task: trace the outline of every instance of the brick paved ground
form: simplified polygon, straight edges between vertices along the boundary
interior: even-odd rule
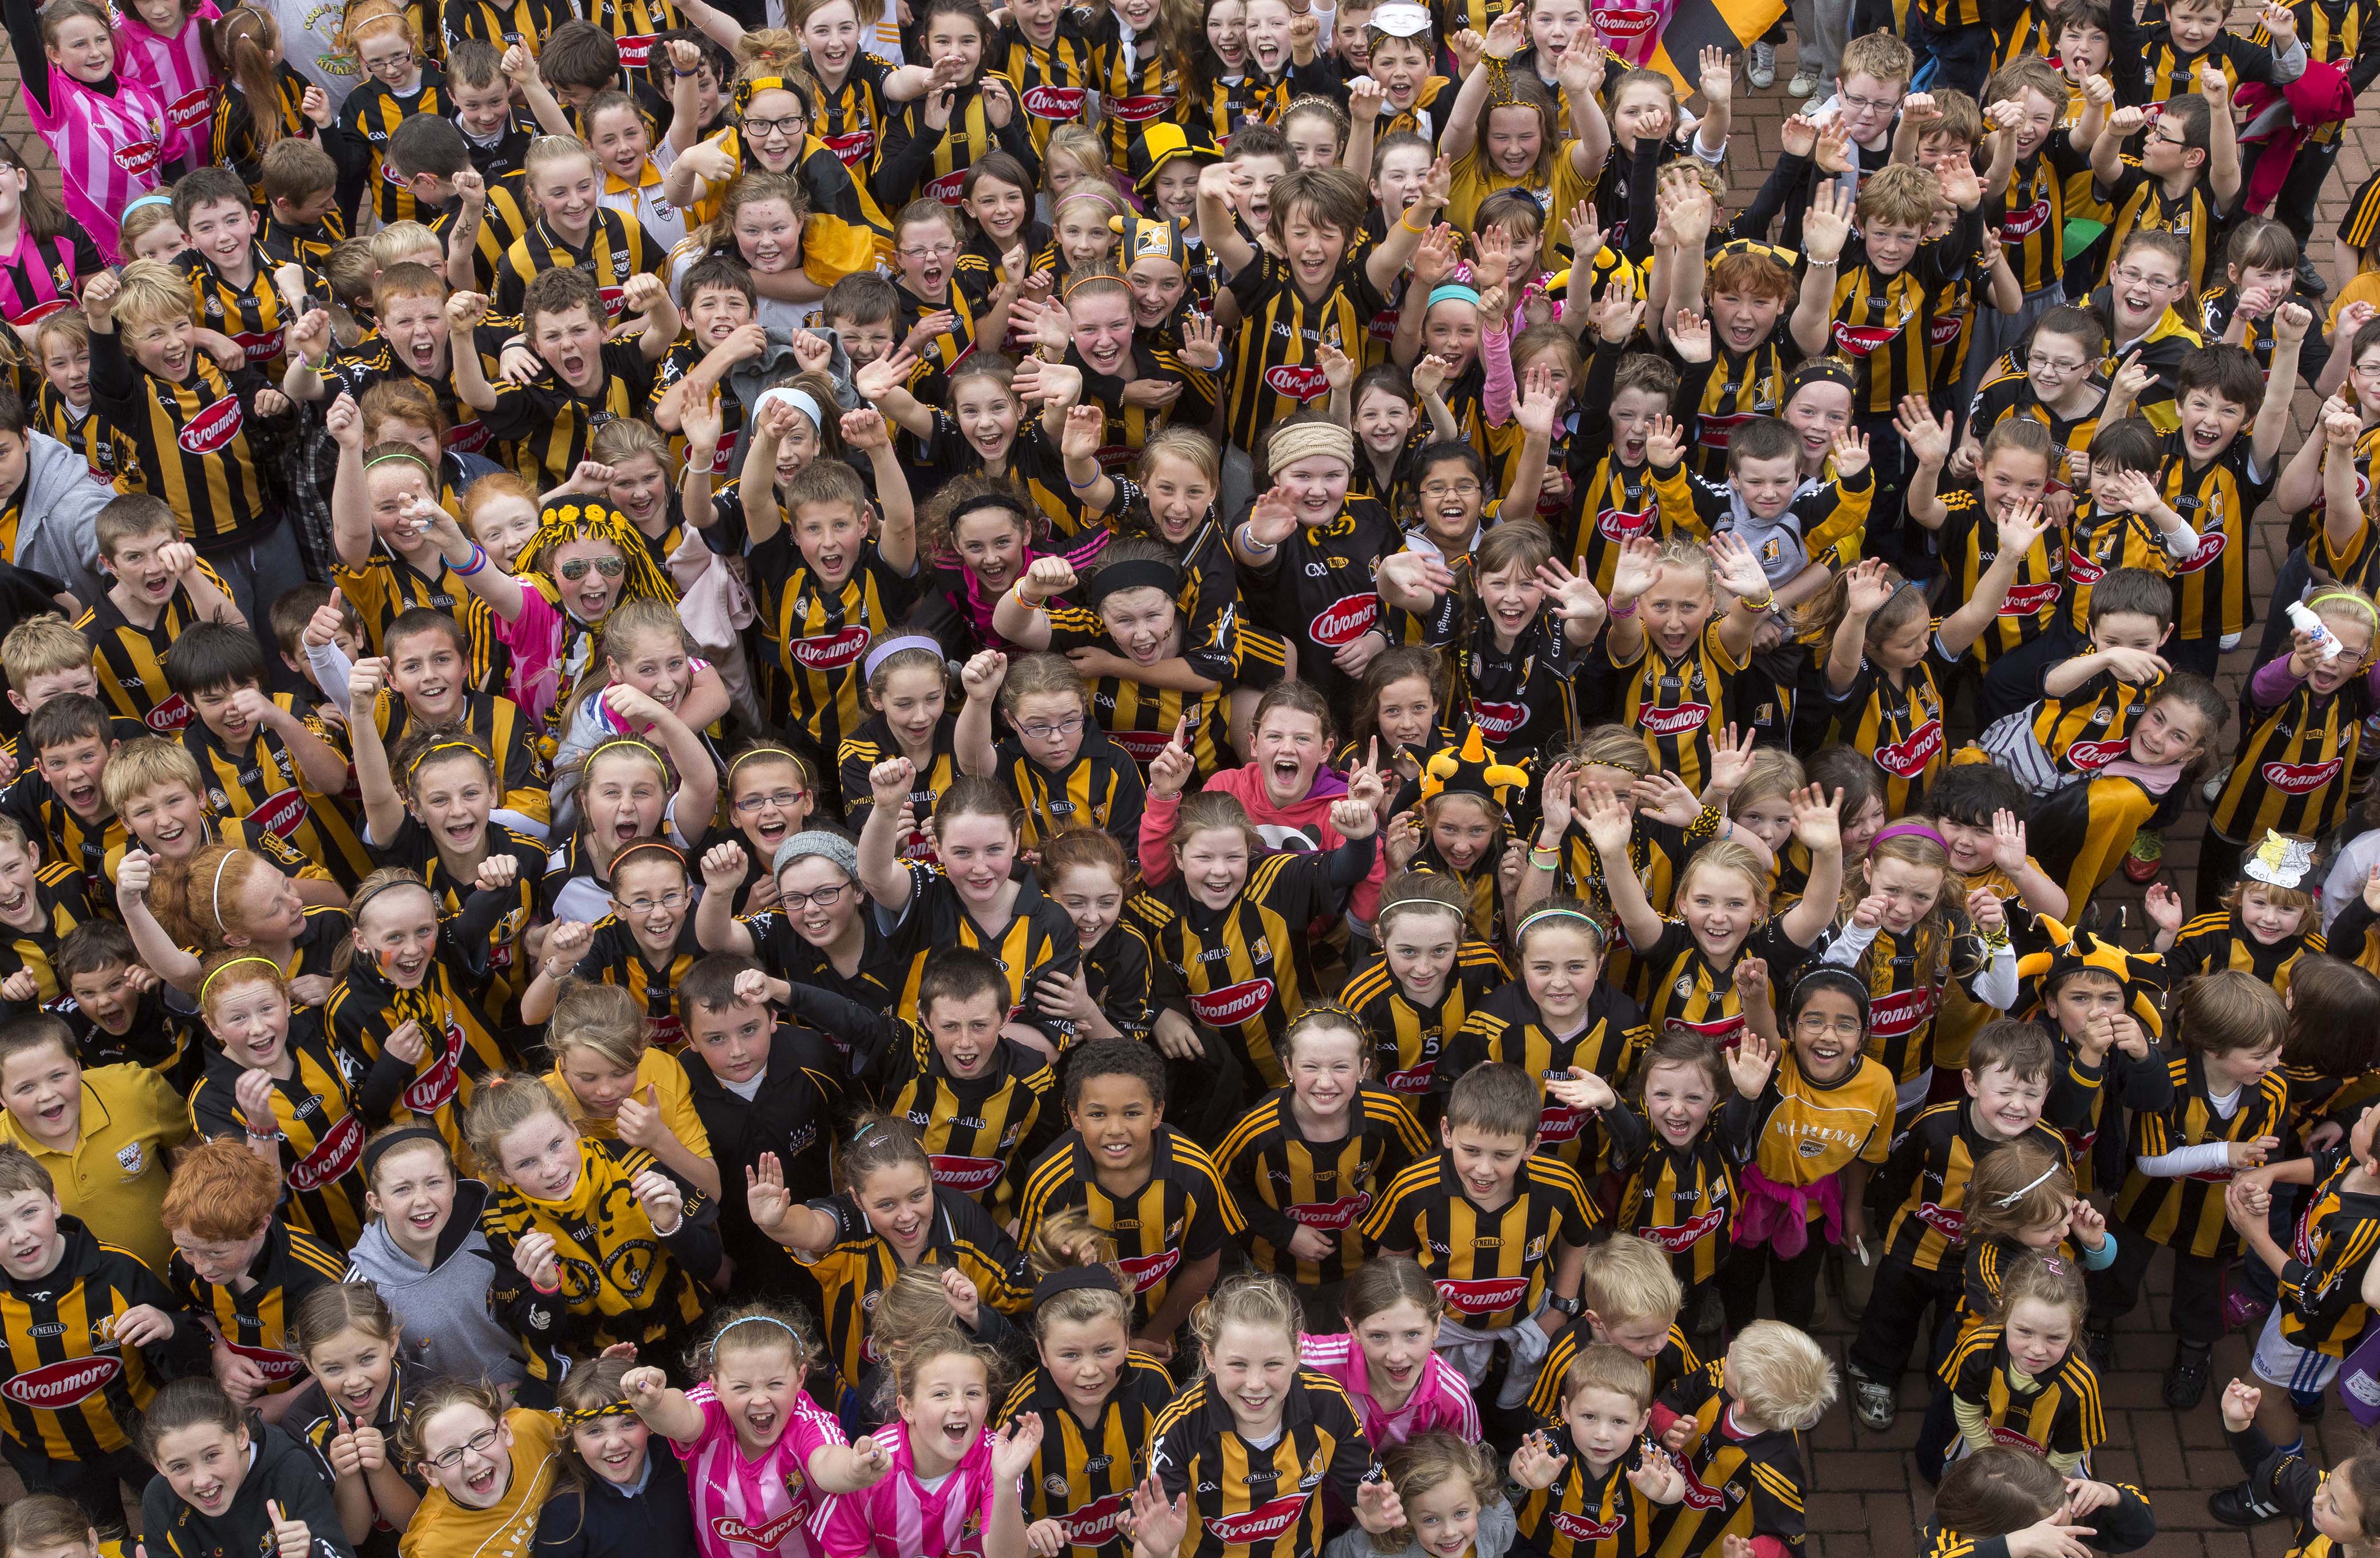
[[[2205,1494],[2236,1479],[2236,1464],[2224,1445],[2214,1400],[2224,1380],[2246,1370],[2246,1348],[2238,1337],[2217,1347],[2208,1401],[2193,1413],[2176,1415],[2160,1404],[2160,1374],[2171,1354],[2164,1320],[2168,1283],[2162,1263],[2152,1273],[2148,1298],[2118,1336],[2117,1371],[2103,1383],[2109,1438],[2096,1463],[2099,1475],[2135,1482],[2150,1492],[2162,1529],[2151,1552],[2162,1558],[2280,1558],[2289,1546],[2286,1527],[2276,1522],[2247,1534],[2218,1526],[2205,1512]],[[1909,1457],[1925,1402],[1914,1371],[1902,1386],[1902,1411],[1891,1433],[1870,1435],[1840,1408],[1816,1431],[1807,1511],[1816,1558],[1913,1558],[1931,1501]],[[1765,92],[1739,88],[1737,153],[1730,162],[1730,206],[1747,204],[1780,151],[1779,122],[1796,104],[1784,91],[1794,56],[1790,46],[1781,50],[1777,85]],[[2350,195],[2380,162],[2380,103],[2367,101],[2354,124],[2316,218],[2313,257],[2327,270],[2332,236]],[[0,127],[37,169],[52,165],[46,149],[30,130],[18,95],[17,63],[0,51]],[[2260,517],[2252,555],[2251,597],[2261,613],[2284,550],[2282,520],[2271,511]],[[2204,812],[2194,811],[2171,831],[2165,858],[2169,881],[2194,864]],[[2336,1407],[2317,1434],[2326,1462],[2350,1454],[2357,1441],[2354,1424]],[[2228,659],[2220,681],[2231,699],[2252,666],[2245,648]],[[1832,1315],[1819,1334],[1832,1351],[1849,1344],[1849,1327]],[[0,1506],[18,1496],[16,1478],[0,1467]],[[2310,422],[2315,397],[2301,391],[2297,413],[2301,429]]]

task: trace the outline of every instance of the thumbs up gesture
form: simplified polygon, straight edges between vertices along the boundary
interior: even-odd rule
[[[620,1104],[615,1121],[620,1140],[651,1152],[668,1132],[662,1117],[656,1085],[649,1082],[641,1093],[633,1093]]]
[[[310,1530],[304,1521],[288,1519],[277,1501],[267,1501],[267,1511],[277,1558],[306,1558],[311,1543]]]

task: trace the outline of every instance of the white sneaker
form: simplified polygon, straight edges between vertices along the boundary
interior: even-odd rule
[[[1787,87],[1789,94],[1797,99],[1809,98],[1823,82],[1824,77],[1804,69],[1798,69]]]
[[[1751,48],[1747,74],[1747,82],[1755,88],[1767,89],[1774,84],[1776,57],[1774,46],[1764,42],[1755,42]]]

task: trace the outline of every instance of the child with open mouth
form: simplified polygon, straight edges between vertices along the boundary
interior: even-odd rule
[[[1123,842],[1137,839],[1145,787],[1133,754],[1094,719],[1095,701],[1081,667],[1068,656],[1045,652],[1020,656],[1013,664],[996,650],[986,650],[970,659],[961,675],[968,694],[953,737],[963,772],[993,775],[1018,799],[1023,811],[1022,846],[1030,851],[1071,825],[1099,827]],[[1002,610],[1013,610],[1023,591],[1049,587],[1052,570],[1070,572],[1061,561],[1044,559],[1034,564],[1038,573],[1003,598]],[[995,744],[991,711],[996,703],[1012,733]],[[1036,607],[1026,628],[1046,627],[1047,615]],[[1171,646],[1165,637],[1143,643],[1153,651]],[[1161,609],[1171,613],[1171,594],[1163,596]],[[1076,612],[1075,632],[1084,628]]]
[[[141,1447],[159,1473],[141,1499],[144,1528],[163,1531],[169,1527],[222,1552],[260,1552],[273,1558],[349,1558],[352,1552],[329,1492],[319,1476],[313,1455],[285,1431],[250,1419],[212,1379],[178,1380],[157,1392],[143,1419]]]
[[[1440,1105],[1431,1088],[1438,1065],[1469,1015],[1510,975],[1494,948],[1468,936],[1468,894],[1440,875],[1410,871],[1391,876],[1384,886],[1377,929],[1382,957],[1349,982],[1338,1000],[1356,1016],[1369,1036],[1372,1078],[1412,1105],[1427,1125],[1434,1125]]]
[[[489,1295],[496,1274],[489,1245],[477,1222],[491,1195],[482,1180],[461,1177],[444,1139],[425,1127],[403,1127],[376,1134],[363,1158],[363,1173],[373,1219],[352,1250],[353,1271],[370,1281],[347,1284],[403,1303],[413,1331],[405,1338],[404,1358],[420,1366],[421,1378],[486,1378],[500,1384],[517,1384],[524,1371],[517,1343],[498,1316]],[[352,1303],[346,1311],[299,1325],[311,1371],[334,1397],[362,1393],[368,1399],[341,1402],[349,1416],[370,1421],[372,1406],[396,1369],[397,1333],[384,1305],[376,1318]],[[335,1347],[319,1338],[346,1338]]]
[[[541,1512],[560,1476],[562,1421],[550,1410],[507,1406],[496,1388],[485,1383],[437,1381],[419,1390],[397,1444],[404,1463],[429,1486],[406,1532],[406,1546],[436,1551],[475,1551],[484,1543],[508,1544],[522,1550],[532,1540]]]
[[[608,913],[592,924],[577,920],[559,922],[547,934],[537,975],[522,993],[522,1020],[532,1024],[548,1021],[572,977],[622,987],[644,1019],[654,1023],[657,1041],[672,1045],[681,1033],[670,1004],[676,981],[704,954],[696,929],[694,883],[685,856],[674,844],[643,837],[625,844],[612,859]],[[687,1160],[670,1164],[682,1172],[693,1166]],[[639,1075],[638,1092],[656,1079]],[[707,1193],[718,1194],[715,1179]]]
[[[318,1473],[329,1483],[345,1539],[360,1558],[397,1558],[400,1540],[428,1486],[400,1453],[399,1441],[410,1414],[411,1394],[428,1377],[399,1359],[401,1333],[395,1314],[370,1281],[333,1282],[307,1296],[291,1319],[307,1371],[285,1419],[289,1431],[311,1451]]]
[[[956,752],[957,712],[950,708],[950,669],[939,642],[923,634],[905,634],[879,639],[869,649],[864,664],[864,706],[875,712],[844,742],[839,756],[844,820],[848,827],[863,829],[876,804],[868,777],[877,764],[897,755],[909,761],[914,779],[907,804],[915,816],[928,815],[942,792],[961,775]],[[935,858],[932,839],[922,831],[910,831],[899,840],[903,859],[930,862]],[[759,860],[772,861],[780,841],[767,845]]]

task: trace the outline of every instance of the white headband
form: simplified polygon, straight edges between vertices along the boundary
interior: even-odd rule
[[[823,410],[815,396],[804,390],[792,386],[779,386],[765,392],[753,409],[756,421],[774,403],[789,404],[808,417],[815,429],[823,429],[825,423]]]

